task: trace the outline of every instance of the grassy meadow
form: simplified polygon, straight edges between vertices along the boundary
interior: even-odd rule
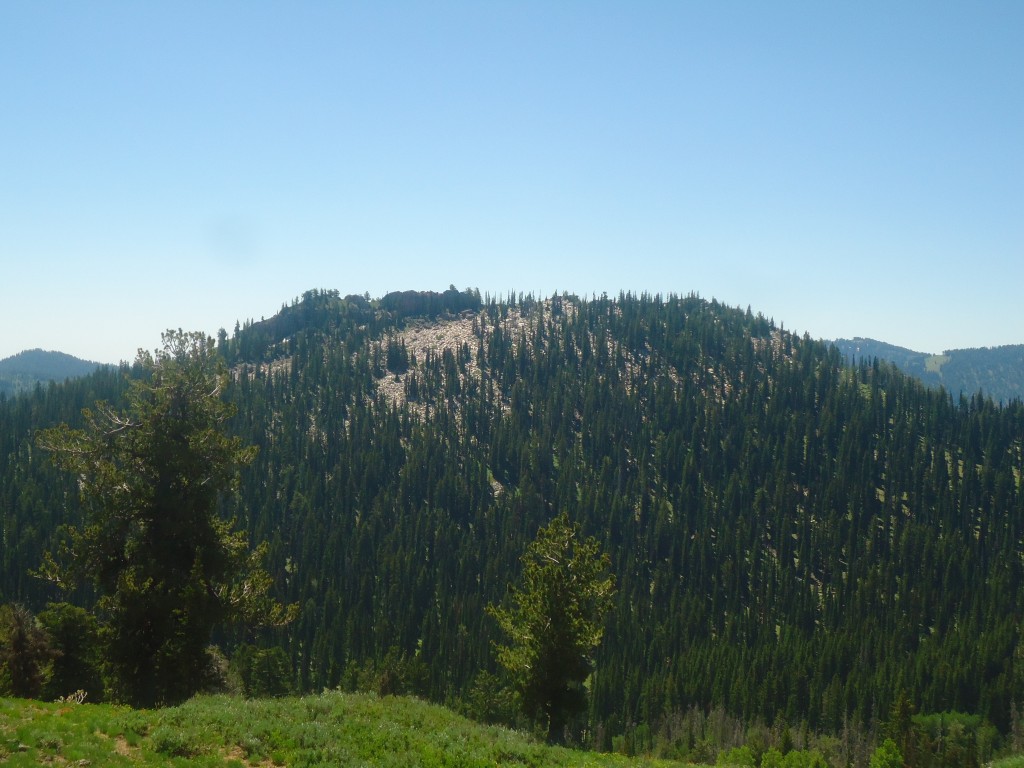
[[[408,698],[330,692],[317,696],[251,700],[228,696],[199,696],[180,706],[156,710],[140,710],[105,704],[46,703],[16,699],[0,699],[0,764],[14,766],[230,766],[234,768],[287,766],[668,766],[678,764],[550,747],[525,734],[500,727],[480,725],[439,706]]]

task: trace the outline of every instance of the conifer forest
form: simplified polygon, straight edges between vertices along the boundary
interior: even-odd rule
[[[521,556],[540,528],[563,513],[607,554],[615,585],[589,680],[580,730],[595,748],[610,749],[624,738],[654,740],[687,712],[717,709],[745,722],[784,723],[822,733],[881,728],[902,711],[975,715],[1007,739],[1020,725],[1017,711],[1024,688],[1024,405],[931,389],[876,358],[847,361],[832,345],[793,335],[766,317],[694,296],[488,296],[452,289],[443,293],[404,292],[379,299],[312,290],[268,319],[240,324],[214,341],[230,377],[223,397],[238,410],[225,426],[244,445],[258,449],[218,511],[255,545],[264,541],[274,600],[298,609],[287,626],[215,629],[213,641],[227,657],[272,648],[290,691],[353,690],[373,674],[383,692],[406,692],[501,720],[503,676],[494,651],[506,639],[488,606],[502,604],[522,574]],[[94,601],[87,584],[67,595],[37,576],[60,526],[78,524],[83,514],[75,477],[57,468],[37,441],[38,432],[65,422],[75,428],[95,402],[122,403],[138,368],[126,364],[0,399],[0,603],[18,603],[37,613],[61,599],[87,607]]]

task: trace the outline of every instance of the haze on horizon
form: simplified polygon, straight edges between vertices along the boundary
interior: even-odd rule
[[[766,314],[789,329],[823,338],[866,336],[919,351],[1024,343],[1019,307],[1024,273],[1024,103],[1018,79],[1024,70],[1024,5],[1016,2],[813,5],[793,3],[499,3],[304,4],[174,3],[0,4],[0,359],[37,346],[107,363],[132,358],[138,347],[153,349],[165,327],[215,331],[272,314],[311,287],[354,293],[475,287],[486,293],[695,293]]]

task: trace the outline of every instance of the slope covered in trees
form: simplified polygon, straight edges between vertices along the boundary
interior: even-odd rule
[[[18,392],[32,389],[36,384],[68,379],[87,375],[95,371],[101,364],[83,360],[64,353],[35,349],[21,352],[0,361],[0,394],[10,396]]]
[[[980,391],[997,402],[1006,403],[1024,398],[1024,345],[1009,345],[994,347],[948,350],[940,355],[927,354],[869,339],[856,338],[851,340],[841,339],[834,342],[844,355],[852,359],[870,359],[874,357],[894,363],[897,367],[931,386],[941,386],[956,396],[963,393],[969,396]]]
[[[1006,732],[1024,674],[1020,633],[1024,507],[1021,482],[1024,411],[1019,402],[1001,408],[979,397],[954,399],[876,361],[847,366],[836,348],[787,333],[762,317],[694,297],[478,298],[454,314],[440,307],[428,316],[333,292],[311,292],[282,311],[279,329],[250,323],[218,341],[234,372],[229,395],[239,409],[231,427],[260,453],[243,474],[238,499],[224,509],[257,541],[270,541],[268,565],[278,577],[279,599],[301,606],[297,621],[277,634],[220,637],[225,650],[242,641],[285,647],[298,691],[351,685],[369,669],[396,671],[395,686],[440,700],[472,699],[497,671],[492,645],[502,634],[484,607],[500,601],[520,573],[520,556],[541,526],[563,511],[609,553],[617,589],[590,685],[590,726],[599,747],[640,726],[658,732],[691,707],[721,706],[737,716],[838,731],[845,724],[884,720],[903,695],[922,713],[955,710],[981,714]],[[119,375],[101,371],[90,378],[12,399],[0,406],[0,601],[23,600],[36,609],[51,595],[29,576],[58,523],[76,515],[74,485],[48,468],[31,441],[35,430],[74,416],[98,396],[115,402],[126,386]]]

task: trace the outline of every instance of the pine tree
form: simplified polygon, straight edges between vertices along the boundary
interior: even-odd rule
[[[4,682],[11,695],[23,698],[38,698],[41,692],[45,668],[57,655],[51,644],[50,639],[29,610],[20,604],[0,605],[0,681]]]
[[[238,469],[252,460],[256,450],[227,435],[223,426],[235,409],[220,398],[228,376],[211,340],[203,334],[178,331],[164,333],[163,348],[154,355],[140,351],[124,414],[103,402],[83,412],[86,428],[78,431],[65,425],[41,432],[39,443],[52,452],[56,464],[80,477],[80,494],[86,517],[84,526],[70,529],[56,556],[47,556],[41,572],[63,587],[90,580],[100,594],[97,610],[104,627],[104,648],[116,698],[141,706],[167,705],[190,697],[204,684],[208,671],[207,646],[214,626],[233,620],[281,624],[292,614],[269,597],[270,577],[258,566],[264,550],[249,551],[245,536],[216,514],[219,496],[235,486]]]
[[[100,662],[99,629],[95,617],[82,608],[66,603],[52,603],[38,615],[38,621],[50,637],[52,645],[57,654],[53,662],[50,675],[44,686],[43,693],[46,698],[53,699],[81,692],[92,702],[102,701],[104,693]]]
[[[560,741],[569,717],[585,708],[586,698],[583,683],[593,670],[592,655],[603,634],[604,617],[610,608],[614,591],[614,579],[608,572],[610,561],[593,538],[581,538],[579,527],[570,523],[567,514],[562,513],[539,531],[521,559],[523,565],[522,586],[511,588],[511,606],[488,606],[488,610],[511,640],[509,644],[496,646],[498,661],[512,676],[526,714],[546,728],[548,741]]]

